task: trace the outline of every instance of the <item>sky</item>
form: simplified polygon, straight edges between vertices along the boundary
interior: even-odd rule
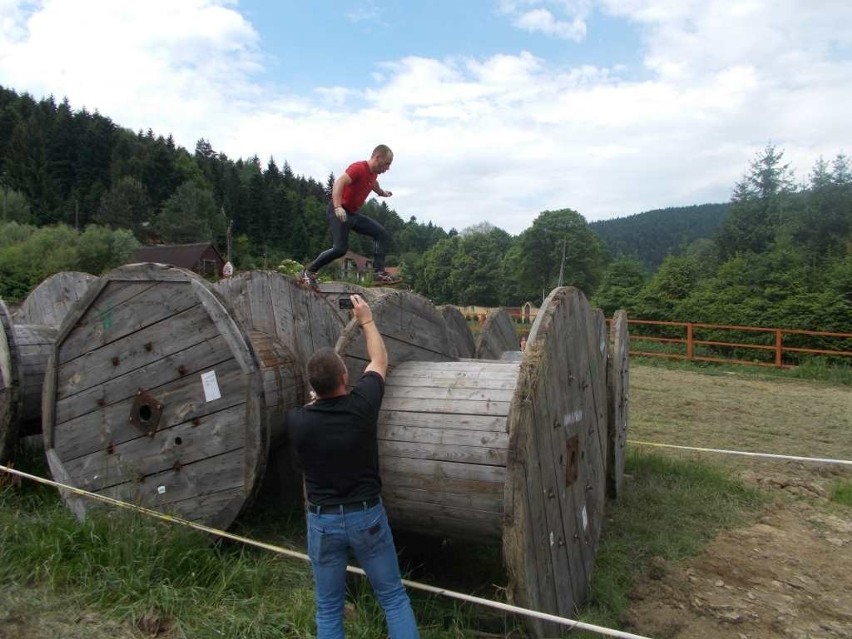
[[[68,98],[73,109],[96,110],[122,127],[168,135],[192,152],[201,137],[232,159],[257,156],[324,183],[382,143],[394,149],[395,162],[379,183],[394,194],[387,202],[400,216],[459,230],[486,222],[517,235],[544,210],[571,208],[591,222],[667,207],[726,201],[753,159],[770,143],[780,149],[802,183],[818,159],[852,153],[852,3],[847,0],[361,0],[0,0],[0,86],[36,97]]]

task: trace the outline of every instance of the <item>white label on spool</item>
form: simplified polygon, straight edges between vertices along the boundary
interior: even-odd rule
[[[554,535],[552,531],[551,531],[549,535],[550,546],[552,547],[554,544]]]
[[[582,517],[584,532],[587,531],[588,527],[588,520],[586,506],[584,505],[582,509]]]
[[[216,377],[215,371],[209,371],[202,374],[201,376],[204,392],[206,402],[214,401],[222,397]]]
[[[566,427],[579,422],[583,419],[583,409],[578,409],[569,413],[568,413],[563,416],[563,426]]]
[[[160,485],[157,489],[158,494],[161,495],[165,494],[166,490],[166,488],[164,485]]]

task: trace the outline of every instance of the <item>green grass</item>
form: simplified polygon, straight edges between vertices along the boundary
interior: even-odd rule
[[[618,499],[608,504],[592,583],[590,600],[581,612],[581,620],[617,629],[629,602],[628,595],[636,577],[647,569],[652,558],[657,557],[673,562],[697,555],[721,530],[741,525],[754,518],[766,499],[761,493],[729,479],[720,471],[710,466],[630,450],[625,465],[625,487]]]
[[[104,510],[93,513],[83,525],[75,521],[51,488],[26,482],[19,487],[8,485],[0,489],[0,581],[6,589],[19,584],[73,598],[74,605],[97,610],[106,617],[144,628],[167,628],[169,637],[308,637],[314,635],[312,578],[307,564],[232,542],[214,542],[199,533],[123,511]],[[705,465],[631,451],[626,462],[627,483],[618,501],[608,503],[589,602],[578,614],[582,621],[618,628],[633,582],[654,556],[674,561],[697,554],[720,530],[746,522],[760,508],[762,497]],[[397,533],[402,565],[411,579],[488,598],[505,599],[505,580],[499,548]],[[490,610],[410,591],[423,638],[464,637],[484,632],[504,636],[522,631],[522,620]],[[299,513],[261,503],[241,518],[235,532],[283,546],[302,547],[305,525]],[[352,576],[348,582],[347,637],[383,637],[385,632],[382,613],[363,578]],[[839,486],[836,501],[850,500],[851,485]]]
[[[838,481],[831,487],[830,494],[830,499],[835,502],[843,505],[852,507],[852,482],[848,481]]]
[[[781,369],[772,367],[680,360],[676,360],[654,357],[630,356],[631,365],[652,366],[676,370],[699,371],[706,374],[726,374],[735,373],[747,378],[766,379],[796,379],[816,381],[847,386],[852,386],[852,361],[845,363],[831,363],[822,358],[811,358],[795,368]]]

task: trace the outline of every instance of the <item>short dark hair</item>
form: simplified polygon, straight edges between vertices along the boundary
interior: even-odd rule
[[[342,375],[347,371],[339,355],[331,348],[325,347],[314,353],[307,362],[308,381],[313,389],[320,397],[337,389],[340,384]]]
[[[386,144],[380,144],[375,147],[370,157],[378,157],[385,158],[393,156],[393,152]]]

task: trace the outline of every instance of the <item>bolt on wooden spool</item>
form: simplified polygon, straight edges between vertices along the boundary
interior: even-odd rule
[[[50,352],[61,322],[75,302],[81,297],[96,277],[82,272],[62,272],[47,278],[29,294],[17,311],[11,314],[5,304],[0,299],[0,323],[2,327],[0,338],[0,463],[4,463],[12,457],[18,438],[41,434],[41,395],[44,376]]]
[[[603,518],[607,445],[605,362],[591,309],[580,290],[565,287],[552,291],[535,320],[521,361],[437,359],[425,361],[413,350],[400,350],[387,377],[385,395],[379,419],[380,460],[385,504],[395,527],[446,536],[502,543],[512,601],[534,609],[570,617],[587,594]],[[350,377],[363,371],[365,360],[364,342],[359,328],[353,321],[345,329],[335,348],[350,368]],[[380,304],[374,316],[381,333],[396,330],[394,314],[385,315]],[[532,629],[538,637],[558,632],[558,628],[534,620]],[[440,331],[423,337],[426,344],[440,340]]]

